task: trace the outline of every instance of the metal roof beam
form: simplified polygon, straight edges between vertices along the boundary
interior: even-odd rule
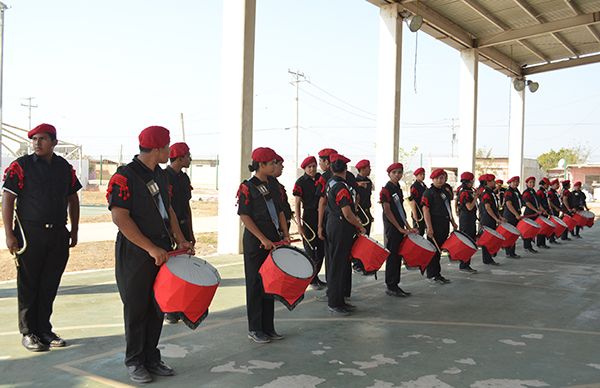
[[[529,67],[523,69],[523,75],[525,76],[545,72],[573,67],[578,66],[596,63],[600,63],[600,54],[595,54],[597,55],[592,55],[578,58],[554,62],[552,63]]]
[[[573,17],[546,23],[540,22],[536,25],[517,29],[510,30],[488,37],[484,37],[479,40],[479,47],[487,47],[501,44],[516,40],[525,39],[537,36],[561,31],[572,28],[600,23],[600,12],[593,12],[595,13],[578,15]],[[576,55],[569,43],[557,34],[553,34],[557,40]]]
[[[575,13],[575,15],[579,15],[583,14],[583,12],[579,6],[572,0],[564,0],[566,4],[571,10],[571,11]],[[586,26],[587,29],[597,42],[600,42],[600,33],[599,33],[591,26],[590,25]]]

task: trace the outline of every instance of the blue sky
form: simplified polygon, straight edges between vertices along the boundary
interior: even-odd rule
[[[187,140],[194,156],[215,156],[217,148],[222,26],[221,0],[174,0],[169,2],[150,0],[105,1],[77,0],[9,0],[5,21],[4,122],[22,127],[27,127],[27,110],[21,106],[24,97],[34,96],[33,123],[48,122],[55,124],[62,139],[83,144],[85,154],[115,158],[122,144],[127,160],[137,149],[137,133],[147,125],[159,124],[171,129],[174,141],[181,140],[179,114],[184,112]],[[257,8],[255,78],[255,146],[268,145],[275,147],[284,156],[292,156],[292,131],[284,129],[294,125],[294,89],[289,83],[288,69],[300,69],[312,82],[300,84],[300,155],[306,155],[326,146],[334,147],[355,159],[373,156],[374,149],[377,102],[378,9],[364,0],[259,0]],[[451,120],[458,117],[459,53],[423,33],[416,35],[404,29],[401,146],[406,149],[416,146],[425,157],[451,155]],[[531,78],[540,83],[540,91],[526,96],[526,156],[534,157],[551,148],[584,145],[592,149],[591,161],[600,162],[600,120],[596,113],[600,108],[600,64],[537,75]],[[480,69],[478,148],[492,148],[494,154],[500,156],[507,154],[510,79],[482,65]],[[417,55],[416,90],[415,94],[415,50]]]

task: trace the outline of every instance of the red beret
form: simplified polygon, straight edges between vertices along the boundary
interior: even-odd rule
[[[438,168],[433,171],[430,176],[431,179],[434,179],[442,175],[446,175],[447,177],[447,174],[444,169],[440,168]]]
[[[495,177],[496,178],[494,174],[487,174],[487,180],[490,181],[495,181]]]
[[[550,185],[550,182],[548,178],[546,177],[545,177],[541,179],[540,182],[546,184]]]
[[[159,126],[150,126],[141,131],[138,137],[140,146],[149,149],[162,148],[169,145],[170,139],[169,132],[166,128]]]
[[[479,177],[478,181],[483,182],[487,182],[489,179],[489,174],[483,174]]]
[[[398,162],[394,163],[393,163],[389,166],[388,166],[387,171],[388,175],[391,171],[398,169],[403,169],[403,164]]]
[[[577,181],[572,185],[575,186],[581,186],[582,184],[582,182],[581,181]]]
[[[343,155],[337,153],[333,153],[329,155],[330,162],[332,162],[332,163],[339,160],[345,163],[351,162],[349,161],[351,160],[347,158]]]
[[[284,162],[284,161],[283,157],[276,153],[275,154],[275,160],[280,163]]]
[[[332,153],[333,154],[338,152],[337,151],[333,149],[329,148],[325,148],[318,152],[318,156],[324,158],[330,157]]]
[[[175,158],[187,155],[188,154],[190,150],[187,144],[183,142],[177,142],[179,143],[175,143],[170,146],[170,151],[169,158]]]
[[[363,159],[364,160],[360,160],[355,166],[357,170],[364,169],[362,168],[370,167],[370,163],[369,160]]]
[[[551,181],[550,184],[551,185],[559,184],[559,180],[557,179],[555,179]]]
[[[30,139],[35,135],[41,133],[47,133],[56,136],[56,128],[52,125],[44,123],[37,126],[33,129],[28,132],[27,134],[29,139]]]
[[[413,176],[416,176],[422,173],[425,173],[425,169],[421,167],[420,167],[416,169],[413,174],[415,175]]]
[[[474,180],[474,174],[470,172],[463,172],[460,177],[461,180],[469,181]]]
[[[310,165],[311,164],[317,164],[316,159],[314,156],[310,156],[306,158],[305,158],[301,164],[300,168],[301,167],[303,169]]]
[[[498,184],[502,184],[505,182],[501,179],[497,179],[495,182]]]
[[[527,183],[532,180],[534,181],[537,179],[533,176],[528,177],[525,181],[525,183]]]
[[[570,184],[570,180],[563,180],[562,183],[564,185]]]
[[[252,155],[251,157],[253,161],[260,163],[266,163],[271,161],[276,160],[277,155],[273,149],[266,147],[259,147],[254,150],[253,149]]]
[[[520,177],[518,176],[514,176],[510,178],[507,182],[508,183],[510,183],[514,181],[520,181]]]

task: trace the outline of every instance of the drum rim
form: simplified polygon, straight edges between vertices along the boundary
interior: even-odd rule
[[[488,231],[489,232],[496,237],[502,239],[502,240],[506,240],[506,238],[501,234],[494,229],[490,227],[484,225],[482,228],[484,231]]]
[[[523,218],[520,220],[532,226],[534,226],[538,228],[540,228],[542,227],[533,220],[534,219],[528,218]]]
[[[456,230],[452,232],[458,235],[461,235],[467,238],[470,243],[472,244],[471,248],[476,249],[477,249],[476,241],[472,239],[472,238],[462,231]],[[465,242],[462,240],[461,240],[461,241]]]
[[[432,242],[420,235],[416,233],[410,233],[409,235],[408,233],[408,238],[412,241],[416,243],[416,241],[412,239],[415,238],[419,241],[418,237],[419,238],[428,243],[431,248],[432,249],[427,249],[430,247],[424,247],[419,244],[417,244],[418,246],[431,252],[435,253],[437,250],[435,246]]]
[[[560,226],[564,227],[568,227],[568,226],[562,219],[557,216],[553,215],[551,219],[554,223],[555,220]]]
[[[579,213],[584,217],[589,219],[590,218],[595,218],[595,213],[594,213],[590,211],[582,210],[584,211],[577,212]],[[590,217],[586,216],[585,214],[588,214],[592,216]]]
[[[547,226],[551,226],[553,227],[556,225],[552,224],[552,221],[546,217],[541,216],[537,218],[542,220],[542,222],[544,222]]]
[[[307,255],[300,249],[294,246],[288,245],[282,245],[278,246],[270,252],[271,260],[278,269],[288,276],[292,277],[299,280],[306,280],[315,276],[315,267],[313,263]],[[298,252],[307,260],[310,265],[312,269],[312,274],[305,278],[300,277],[290,274],[281,268],[276,261],[273,256],[273,252],[277,251],[279,249],[284,249],[282,248],[290,249],[294,250]]]
[[[212,264],[205,260],[199,257],[187,254],[182,254],[170,257],[165,264],[171,273],[173,273],[173,269],[169,266],[169,262],[175,263],[170,260],[176,259],[177,260],[194,260],[199,261],[203,264],[207,266],[214,275],[217,281],[215,284],[207,285],[196,285],[203,287],[211,287],[220,285],[222,279],[217,269]],[[189,282],[188,280],[182,279],[184,281]]]
[[[375,243],[382,248],[386,250],[388,249],[386,247],[378,241],[376,240],[372,237],[364,234],[360,234],[358,238],[362,237],[366,238],[372,242]]]
[[[504,222],[500,224],[499,227],[501,226],[502,227],[510,233],[514,235],[520,236],[521,234],[517,227],[507,222]]]

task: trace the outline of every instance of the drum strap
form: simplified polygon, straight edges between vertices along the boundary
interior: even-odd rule
[[[327,192],[328,194],[330,189],[334,187],[336,183],[342,183],[346,188],[348,190],[352,197],[353,202],[356,208],[356,191],[352,188],[345,182],[341,181],[337,181],[332,179],[330,179],[328,183]]]
[[[277,211],[271,195],[269,190],[265,184],[255,185],[249,180],[247,182],[257,188],[257,189],[262,196],[265,202],[268,212],[273,223],[277,231],[281,230],[280,229],[280,225]]]
[[[406,219],[406,215],[399,196],[398,193],[394,193],[392,196],[395,205],[399,213],[402,222],[404,227],[408,227],[408,224]]]
[[[448,214],[451,220],[452,218],[453,220],[453,215],[449,205],[449,202],[447,201],[447,197],[445,193],[441,193],[441,197],[446,209]]]

